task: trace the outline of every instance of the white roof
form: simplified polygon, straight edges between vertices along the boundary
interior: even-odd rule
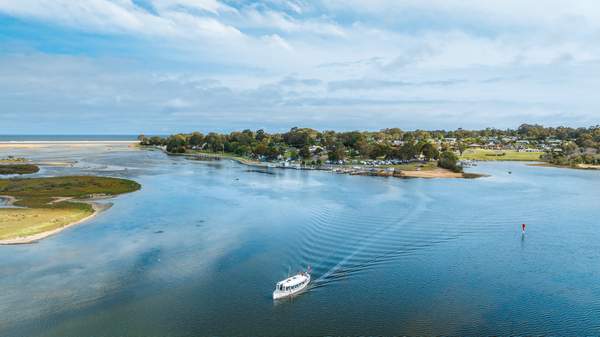
[[[304,283],[308,279],[306,275],[302,274],[298,274],[296,275],[288,278],[284,280],[277,283],[277,285],[283,284],[285,286],[294,286],[298,284]]]

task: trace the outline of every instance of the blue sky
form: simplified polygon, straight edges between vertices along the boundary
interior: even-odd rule
[[[398,127],[408,129],[515,127],[524,122],[551,125],[586,126],[600,124],[600,5],[596,1],[458,0],[273,0],[267,1],[215,0],[0,0],[0,134],[94,134],[161,133],[258,128],[280,131],[296,126],[341,130]]]

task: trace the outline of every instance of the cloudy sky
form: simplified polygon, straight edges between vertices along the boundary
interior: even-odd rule
[[[524,122],[552,125],[587,126],[600,123],[600,3],[595,0],[489,0],[263,0],[0,0],[0,134],[97,134],[160,133],[258,128],[279,131],[295,126],[342,130],[394,127],[413,129],[515,127]]]

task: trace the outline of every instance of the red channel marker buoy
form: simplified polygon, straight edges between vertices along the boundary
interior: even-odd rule
[[[522,226],[522,233],[525,233],[526,228],[526,224],[523,223]]]

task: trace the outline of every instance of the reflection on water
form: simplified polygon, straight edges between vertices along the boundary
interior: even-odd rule
[[[473,180],[411,180],[350,176],[291,170],[270,170],[268,175],[228,161],[206,162],[167,157],[159,152],[112,146],[108,148],[71,148],[23,149],[9,153],[49,161],[77,160],[73,167],[46,166],[36,175],[93,174],[135,178],[143,185],[142,191],[118,197],[110,210],[89,222],[32,245],[0,247],[0,335],[17,336],[111,335],[178,336],[212,335],[503,334],[600,334],[599,236],[600,172],[531,167],[517,163],[483,163],[475,169],[492,175],[488,178]],[[270,297],[275,282],[310,264],[314,270],[310,291],[288,301],[274,303]],[[520,223],[528,223],[527,235],[521,235]]]

